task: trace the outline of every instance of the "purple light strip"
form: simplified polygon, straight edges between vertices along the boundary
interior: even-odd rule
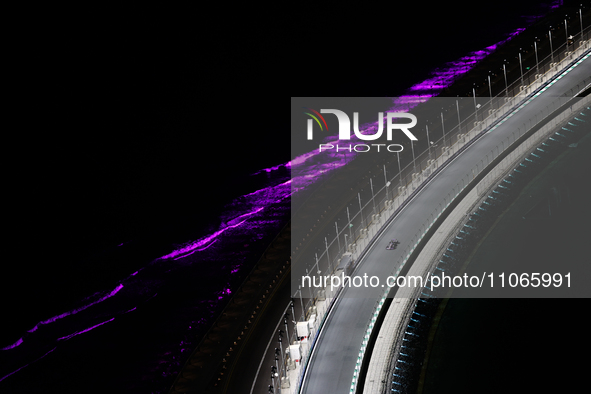
[[[14,348],[18,346],[23,343],[23,341],[22,337],[13,344],[7,347],[0,349],[1,350],[6,350]]]
[[[261,210],[262,208],[256,211],[243,214],[227,222],[228,227],[229,226],[232,226],[236,224],[240,219],[245,218]],[[256,193],[257,193],[262,190],[268,189],[266,188],[252,193],[244,195],[247,196],[252,195]],[[241,223],[244,221],[243,220],[239,222]]]
[[[141,271],[144,269],[142,268],[140,268],[140,269],[131,274],[125,278],[122,282],[123,282],[135,276]]]
[[[325,156],[330,162],[318,163],[303,171],[294,183],[294,178],[279,185],[265,188],[245,195],[260,198],[257,202],[258,207],[227,222],[223,228],[208,236],[190,244],[163,257],[161,259],[176,257],[175,260],[206,249],[216,242],[218,237],[228,229],[237,227],[243,224],[253,215],[261,211],[271,203],[281,201],[300,189],[315,181],[319,175],[343,166],[353,159],[353,153],[346,158],[332,152],[324,152]],[[451,85],[458,76],[467,72],[481,60],[497,49],[501,45],[526,29],[518,29],[505,40],[487,47],[483,50],[474,52],[456,61],[447,63],[444,68],[435,70],[430,78],[418,84],[412,86],[409,90],[409,94],[396,98],[390,111],[405,112],[434,96],[443,88]],[[123,288],[122,283],[107,295],[96,301],[84,306],[40,322],[27,332],[35,332],[40,325],[50,323],[67,316],[75,314],[88,308],[113,296]],[[298,156],[294,160],[275,166],[263,169],[253,174],[268,173],[278,170],[282,167],[290,168],[294,165],[302,165],[317,154],[317,150],[306,154]],[[86,329],[58,339],[59,340],[66,340],[114,320],[113,318]],[[363,133],[373,132],[377,127],[377,123],[365,125],[365,129],[361,127]],[[23,337],[13,344],[0,350],[6,350],[14,348],[23,343]],[[562,1],[554,1],[551,9],[557,8],[562,5]],[[288,185],[292,186],[291,192],[283,192],[281,188]],[[280,193],[279,199],[267,197],[273,193]],[[0,381],[20,370],[25,367],[22,367],[0,379]],[[339,142],[338,138],[332,137],[326,141]],[[55,348],[50,351],[33,362],[37,361],[52,352]],[[357,138],[353,136],[352,140],[346,142],[357,142]],[[129,276],[137,276],[138,270]],[[134,311],[135,307],[123,313]],[[154,294],[150,299],[158,295]],[[122,243],[117,246],[126,244]]]
[[[219,240],[216,239],[211,242],[211,243],[204,247],[199,249],[196,249],[187,254],[174,258],[174,260],[177,260],[188,256],[198,251],[202,251],[208,248],[213,244]]]
[[[483,50],[475,51],[455,61],[450,62],[432,72],[430,78],[412,86],[408,90],[409,94],[404,95],[394,99],[392,107],[386,112],[407,112],[411,109],[437,95],[444,89],[450,86],[457,78],[471,70],[476,64],[496,50],[500,46],[513,38],[525,30],[525,28],[519,28],[508,34],[507,38],[487,47]],[[329,151],[319,152],[315,150],[298,156],[286,164],[292,167],[293,192],[305,188],[315,181],[319,175],[338,168],[346,164],[357,155],[353,152],[347,153],[347,158],[343,159],[341,154]],[[377,130],[378,122],[361,125],[360,129],[363,134],[373,133]],[[314,164],[306,166],[306,161],[320,154],[325,164],[318,164],[319,160],[314,160]],[[338,137],[334,136],[325,138],[325,143],[339,143]],[[361,141],[353,134],[350,140],[344,142],[353,144]],[[559,1],[555,3],[563,3]]]
[[[46,320],[39,323],[31,330],[28,332],[32,332],[37,329],[39,325],[44,324],[48,324],[54,322],[59,319],[81,312],[89,307],[99,303],[115,295],[124,287],[123,284],[119,284],[117,287],[108,294],[102,297],[96,301],[86,305],[79,308],[74,309],[71,311],[58,315]]]
[[[114,320],[116,318],[111,318],[111,319],[93,326],[81,331],[76,332],[67,336],[56,339],[59,341],[62,340],[68,340],[73,337],[78,335],[89,331],[97,327],[105,324]]]
[[[187,253],[201,246],[210,242],[227,230],[238,226],[246,221],[248,219],[245,219],[240,222],[236,224],[228,226],[217,231],[210,235],[192,243],[191,244],[180,249],[176,250],[169,254],[161,257],[160,259],[167,259],[176,257]],[[241,217],[250,216],[261,211],[265,207],[260,207],[250,212],[240,216]]]
[[[286,166],[284,167],[289,167],[291,166],[290,162],[286,162],[288,163],[279,164],[279,165],[268,168],[265,168],[254,173],[251,175],[257,175],[264,172],[269,173],[272,171],[278,170],[280,168]]]
[[[439,91],[449,86],[461,75],[473,68],[477,63],[496,50],[498,46],[503,44],[522,32],[525,28],[518,28],[505,39],[487,47],[483,50],[475,51],[455,61],[446,63],[443,67],[435,70],[430,78],[409,88],[408,92],[418,92],[418,94],[408,94],[397,98],[393,101],[394,106],[387,111],[406,112],[423,102],[436,95],[434,91]],[[299,156],[288,162],[260,170],[252,175],[264,172],[268,173],[282,167],[291,168],[295,165],[299,173],[288,182],[277,186],[268,187],[248,194],[242,197],[257,195],[294,181],[291,185],[291,193],[285,193],[280,199],[273,202],[278,202],[313,183],[319,175],[343,166],[354,158],[355,152],[344,159],[338,154],[327,150],[321,154],[327,158],[328,162],[313,165],[308,168],[303,167],[306,161],[321,153],[315,150]],[[242,224],[247,220],[239,220],[261,211],[265,207],[259,207],[254,210],[229,221],[226,226],[210,235],[191,243],[160,258],[176,260],[206,249],[213,244],[214,240],[228,229],[236,227]],[[363,134],[374,133],[378,125],[377,122],[361,126]],[[325,138],[325,142],[337,143],[341,141],[335,136]],[[352,143],[360,141],[355,135],[347,142]]]
[[[231,289],[227,288],[229,289],[225,289],[218,293],[219,294],[223,294],[220,296],[218,296],[218,300],[219,300],[223,299],[223,295],[227,294],[231,294]]]
[[[408,90],[413,91],[423,91],[430,96],[435,94],[428,92],[440,91],[448,87],[460,76],[471,70],[476,64],[496,50],[498,46],[502,45],[525,30],[525,28],[519,28],[509,34],[507,38],[497,43],[487,47],[483,50],[475,51],[463,57],[458,60],[446,63],[443,68],[437,69],[431,73],[432,77],[420,83],[414,85]]]
[[[211,246],[216,241],[219,236],[229,229],[237,227],[243,224],[253,215],[261,211],[271,203],[276,203],[281,201],[293,193],[290,191],[285,191],[281,190],[291,185],[292,179],[274,186],[270,186],[242,196],[243,197],[252,197],[256,199],[255,205],[261,205],[246,213],[238,216],[222,224],[222,228],[212,234],[193,242],[164,256],[159,259],[169,259],[171,258],[175,260],[186,257],[198,251],[204,250]],[[274,196],[277,194],[281,195],[279,199]]]
[[[22,367],[21,367],[5,376],[1,378],[0,377],[0,382],[10,376],[24,368],[29,365],[37,361],[38,361],[52,352],[57,348],[55,346],[53,349],[47,352],[47,353],[35,360],[30,363],[27,364]]]
[[[53,317],[49,319],[42,321],[35,325],[32,329],[28,330],[29,333],[33,333],[38,329],[40,325],[48,324],[54,322],[59,319],[72,315],[76,314],[115,295],[123,288],[123,284],[119,284],[115,289],[105,296],[96,301],[86,305]],[[23,339],[22,337],[13,344],[0,350],[6,350],[11,349],[23,343]]]

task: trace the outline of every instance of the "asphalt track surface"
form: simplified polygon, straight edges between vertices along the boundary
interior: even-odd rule
[[[414,198],[397,216],[371,247],[352,275],[378,276],[382,284],[393,271],[397,262],[417,231],[453,188],[487,154],[532,117],[591,74],[591,57],[588,58],[553,84],[536,98],[506,120],[493,131],[483,136],[445,168],[427,185]],[[307,375],[301,392],[308,394],[340,394],[349,392],[355,365],[366,326],[374,309],[376,300],[383,295],[384,287],[346,287],[334,307],[316,344],[313,356],[309,362]],[[401,242],[396,250],[385,250],[389,240],[395,238]]]

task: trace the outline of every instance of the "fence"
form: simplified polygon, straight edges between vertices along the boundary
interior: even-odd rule
[[[441,115],[441,127],[427,128],[427,144],[419,154],[415,156],[415,146],[411,143],[412,161],[408,155],[404,159],[406,165],[402,167],[399,154],[396,161],[383,164],[381,175],[368,174],[369,187],[358,191],[356,196],[336,217],[334,233],[328,233],[324,240],[324,251],[306,267],[306,272],[317,272],[334,273],[342,255],[347,252],[357,256],[386,222],[424,182],[451,157],[466,148],[488,128],[494,128],[515,110],[516,105],[521,107],[541,93],[553,76],[562,71],[578,56],[588,50],[591,30],[588,26],[582,33],[577,50],[570,50],[565,43],[548,56],[537,63],[536,69],[531,69],[506,88],[496,97],[487,99],[473,97],[474,104],[473,113],[466,115],[467,107],[465,100],[462,106],[456,101],[458,120],[454,122],[456,114]],[[458,194],[483,170],[527,131],[541,122],[591,82],[590,76],[574,87],[562,98],[558,98],[530,119],[494,148],[468,173],[456,184],[434,211],[429,214],[429,218],[417,231],[402,254],[403,258],[392,274],[397,275],[422,238]],[[316,321],[311,337],[311,346],[301,359],[301,366],[295,387],[290,387],[289,392],[299,392],[311,351],[330,309],[338,297],[338,293],[323,289],[319,290],[309,287],[310,295],[302,294],[302,288],[293,296],[300,299],[302,311],[301,321],[306,321],[319,297],[325,299],[322,313]],[[365,345],[388,292],[376,301],[373,316],[366,328],[351,386],[351,393],[356,389],[358,372],[365,353]],[[280,370],[283,377],[287,373],[284,365]],[[294,328],[289,343],[296,339]]]
[[[491,185],[494,187],[504,178],[526,157],[530,154],[535,154],[541,143],[554,133],[557,126],[572,118],[574,113],[588,107],[591,102],[591,97],[587,97],[574,103],[572,109],[568,109],[547,123],[509,153],[484,176],[477,184],[472,198],[466,197],[469,207],[465,212],[474,212],[479,205],[486,201],[491,192]],[[463,214],[465,209],[460,211],[461,219],[448,231],[446,236],[436,241],[438,249],[427,252],[428,256],[421,258],[430,261],[428,267],[420,274],[425,278],[429,276],[441,260],[447,248],[468,221],[468,217]],[[410,316],[413,312],[415,303],[407,303],[404,312],[404,317],[400,319],[396,328],[396,334],[392,337],[396,340],[391,344],[385,376],[391,376],[393,366],[402,345],[401,339],[408,324]],[[382,393],[391,392],[387,384],[382,386]],[[425,289],[415,288],[415,299],[418,298],[418,293]],[[501,149],[500,154],[504,153]],[[417,275],[416,271],[413,275]],[[432,296],[428,294],[424,296]]]

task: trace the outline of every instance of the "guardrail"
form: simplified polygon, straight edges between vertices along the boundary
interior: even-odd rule
[[[446,132],[444,115],[442,115],[441,137],[434,141],[429,140],[429,133],[427,129],[428,147],[404,167],[400,168],[400,156],[397,157],[397,162],[385,164],[383,168],[384,176],[383,186],[375,193],[374,188],[374,177],[369,176],[371,198],[367,198],[365,205],[362,204],[361,191],[357,193],[357,201],[347,204],[345,226],[338,227],[339,218],[335,223],[335,236],[330,243],[325,237],[325,251],[315,258],[315,264],[309,266],[309,272],[316,272],[326,268],[325,272],[334,273],[339,257],[347,251],[358,257],[387,221],[387,217],[392,216],[402,207],[411,195],[451,157],[464,149],[476,137],[513,111],[516,105],[522,106],[534,98],[538,89],[567,67],[575,57],[588,50],[590,46],[591,27],[587,27],[582,33],[578,48],[572,51],[564,44],[538,63],[536,74],[532,74],[533,69],[504,90],[502,95],[492,98],[458,123]],[[497,147],[495,156],[494,150],[481,161],[472,172],[466,175],[443,200],[441,204],[430,215],[430,219],[420,227],[403,253],[404,259],[400,266],[392,273],[397,275],[424,235],[456,196],[468,185],[469,181],[484,169],[490,162],[528,130],[557,108],[552,105],[541,111],[539,119],[537,116],[507,138],[507,146]],[[327,315],[339,295],[333,294],[323,316],[319,316],[313,335],[310,350],[303,356],[297,383],[288,392],[299,393],[307,364],[313,347]],[[366,334],[360,349],[358,365],[355,369],[350,392],[355,392],[359,367],[365,353],[365,338],[369,338],[373,325],[386,297],[387,291],[382,298],[376,301],[373,317],[367,325]],[[314,305],[318,297],[312,292],[325,291],[329,289],[311,289],[310,297],[305,297],[300,288],[299,296],[302,307],[301,321],[307,320],[305,315]],[[573,95],[591,81],[589,77],[583,83],[573,88],[569,94]],[[388,177],[387,166],[393,167],[398,162],[398,172],[392,177]],[[359,204],[359,210],[351,217],[349,207]],[[525,86],[521,83],[527,79],[530,84]],[[507,96],[510,91],[517,94],[512,97]],[[281,369],[281,373],[285,374],[285,365]],[[364,191],[364,197],[368,197],[368,191]],[[292,335],[289,341],[297,339]],[[458,115],[461,109],[458,104]]]
[[[465,212],[474,212],[488,197],[499,182],[513,172],[514,168],[528,156],[536,151],[540,144],[554,134],[557,126],[573,118],[571,110],[567,110],[542,127],[517,146],[489,171],[487,169],[487,175],[474,186],[476,190],[476,197],[469,200],[470,206]],[[443,258],[443,254],[469,219],[462,211],[460,220],[450,229],[442,240],[438,240],[439,246],[433,255],[434,256],[429,265],[422,275],[425,279],[434,272],[435,268]],[[409,319],[415,308],[415,302],[406,305],[405,316],[399,322],[389,354],[389,359],[383,378],[390,377],[393,369],[393,364],[399,354],[404,329],[409,323]],[[589,107],[591,97],[587,97],[573,105],[572,112]],[[415,289],[415,295],[418,299],[418,292],[424,295],[425,287]],[[387,384],[384,383],[382,393],[391,392]],[[503,151],[498,155],[502,155]]]

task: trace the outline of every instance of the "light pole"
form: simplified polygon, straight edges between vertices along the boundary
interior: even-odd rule
[[[287,320],[288,316],[287,312],[284,316],[284,323],[286,330],[287,337],[288,341],[290,340],[289,329],[288,331],[288,327]]]
[[[347,210],[348,224],[350,234],[349,235],[351,238],[352,240],[351,227],[352,227],[351,224],[350,216],[349,211],[349,207],[347,207]],[[346,234],[345,235],[346,237]],[[346,242],[346,239],[345,240]]]
[[[568,35],[567,20],[565,17],[564,21],[565,25],[566,42],[566,47],[568,47]]]
[[[399,155],[399,151],[395,152],[397,153],[397,158],[399,169],[399,179],[400,185],[402,185],[401,170],[400,160]]]
[[[271,366],[271,373],[272,383],[272,387],[275,388],[277,387],[275,380],[275,379],[277,375],[276,368],[275,366]]]
[[[414,147],[413,140],[411,140],[411,147],[413,158],[413,170],[415,174],[416,172],[416,167],[415,160]]]
[[[539,73],[539,65],[537,47],[537,37],[535,37],[534,44],[536,59],[536,71],[538,75]]]
[[[298,285],[298,289],[300,294],[301,312],[301,321],[304,321],[304,310],[305,312],[302,296],[301,285]]]
[[[428,144],[429,158],[430,160],[431,158],[431,152],[430,147],[431,149],[431,144],[429,138],[429,136],[428,125],[426,125],[427,140]]]
[[[336,221],[335,224],[336,234],[338,245],[338,249],[340,254],[341,249],[339,233],[338,229],[338,225]]]
[[[375,198],[374,194],[372,178],[370,176],[370,186],[372,194],[373,208],[374,214],[376,213]]]
[[[276,371],[279,371],[282,375],[286,375],[285,372],[278,368],[278,352],[279,348],[278,350],[276,347],[274,356]]]
[[[319,267],[319,260],[317,255],[317,251],[315,254],[315,265],[312,267],[316,267],[317,270]]]
[[[441,118],[443,134],[443,144],[444,148],[446,146],[445,137],[445,132],[444,125],[443,114],[441,111]],[[412,140],[411,141],[412,143]]]
[[[522,86],[524,83],[523,76],[522,59],[521,54],[522,48],[520,48],[519,51],[520,70],[521,72],[521,80]]]
[[[461,122],[459,108],[459,104],[458,100],[456,100],[456,104],[458,119],[458,131],[461,132]]]
[[[358,191],[358,199],[360,208],[361,222],[362,227],[366,227],[364,225],[364,220],[362,210],[362,206],[360,197],[360,193]]]
[[[330,262],[328,247],[327,238],[325,237],[326,254],[327,256],[328,265],[328,269],[332,272],[331,260]]]
[[[478,117],[477,110],[478,108],[476,102],[476,95],[474,85],[473,88],[473,94],[475,110],[476,121],[478,121]]]
[[[551,27],[550,25],[549,32],[549,36],[551,52],[551,56],[552,62],[554,62],[553,55],[552,41],[551,32]]]
[[[491,109],[492,107],[492,90],[490,76],[491,72],[489,69],[488,81],[489,89],[490,99]]]
[[[506,97],[508,97],[508,87],[506,71],[506,59],[505,59],[503,64],[504,76],[506,88]]]
[[[384,174],[386,189],[386,200],[388,200],[388,185],[389,187],[386,173],[386,168],[385,163],[383,166]]]
[[[281,349],[282,363],[282,365],[285,365],[284,354],[282,343],[282,330],[279,330],[278,340],[279,344],[279,348]]]
[[[279,371],[278,364],[278,358],[280,351],[280,349],[279,348],[275,348],[275,352],[274,357],[276,366]]]
[[[312,286],[309,287],[310,297],[310,303],[313,304],[314,302],[314,297],[313,293]],[[306,270],[306,276],[309,276],[309,273],[307,267]],[[316,264],[318,264],[318,259],[316,254]]]
[[[580,4],[579,7],[579,19],[581,22],[581,41],[583,41],[583,12],[582,8],[583,4]]]
[[[290,306],[292,311],[292,317],[295,318],[295,310],[294,308],[293,297],[290,302]],[[295,320],[292,320],[292,321],[294,324],[294,331],[295,329],[295,324],[296,324]]]

